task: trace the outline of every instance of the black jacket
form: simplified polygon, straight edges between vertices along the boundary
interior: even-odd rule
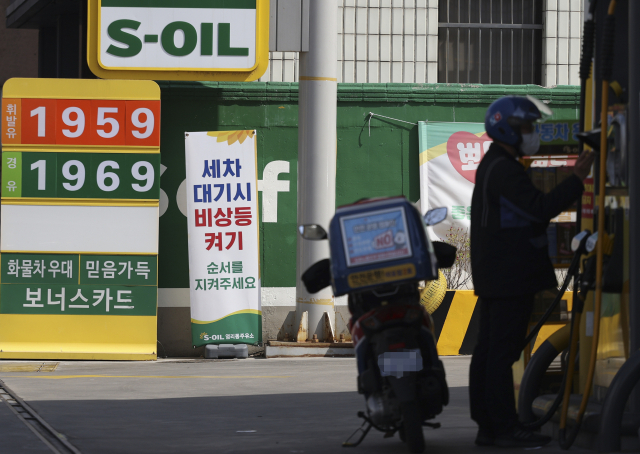
[[[565,180],[547,195],[535,188],[524,168],[512,155],[498,145],[493,143],[477,169],[475,186],[472,199],[471,220],[471,266],[475,292],[479,297],[498,298],[531,294],[558,286],[554,270],[548,254],[547,228],[550,220],[569,208],[581,195],[584,187],[579,178],[573,175]]]

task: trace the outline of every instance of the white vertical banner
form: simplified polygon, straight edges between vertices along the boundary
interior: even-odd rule
[[[421,207],[423,214],[430,209],[447,206],[449,212],[447,220],[431,229],[438,239],[445,239],[455,231],[468,232],[470,225],[471,199],[475,183],[475,175],[477,167],[487,151],[492,141],[486,134],[483,123],[461,123],[419,122],[421,201]]]
[[[209,344],[253,344],[261,342],[262,324],[260,288],[259,239],[259,222],[257,183],[257,152],[256,131],[191,132],[185,133],[187,188],[189,268],[192,338],[194,347]]]
[[[439,240],[454,244],[467,251],[458,254],[458,263],[467,263],[470,232],[471,203],[475,182],[476,170],[493,141],[487,136],[483,123],[461,123],[419,122],[421,198],[421,208],[423,212],[438,207],[448,207],[448,216],[445,221],[428,229],[432,240]],[[463,270],[460,275],[458,270],[447,275],[449,289],[469,289],[471,284],[467,272]],[[450,280],[449,276],[458,276]]]

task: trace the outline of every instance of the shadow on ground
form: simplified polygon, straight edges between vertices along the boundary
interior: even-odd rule
[[[381,433],[372,431],[360,448],[345,450],[340,445],[361,424],[355,414],[364,407],[363,397],[353,392],[332,393],[303,393],[223,397],[179,398],[144,400],[129,400],[35,401],[29,402],[42,416],[85,454],[142,453],[289,453],[378,452],[383,453],[408,452],[397,438],[383,439]],[[425,429],[427,451],[432,453],[465,452],[464,446],[473,450],[473,431],[460,432],[460,423],[471,428],[473,423],[468,419],[466,388],[451,388],[451,404],[439,419],[444,427],[436,431]]]

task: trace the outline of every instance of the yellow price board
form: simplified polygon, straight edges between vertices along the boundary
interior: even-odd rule
[[[153,81],[122,81],[45,79],[10,79],[4,86],[2,104],[2,169],[0,255],[0,358],[25,359],[111,359],[126,360],[155,359],[157,350],[157,302],[158,218],[160,187],[160,89]]]

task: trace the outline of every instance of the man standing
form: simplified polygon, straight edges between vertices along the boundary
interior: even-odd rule
[[[479,426],[476,445],[494,445],[509,447],[534,447],[548,444],[550,438],[525,429],[519,425],[515,405],[512,364],[519,359],[533,307],[534,295],[539,291],[558,287],[552,263],[548,255],[547,230],[550,220],[569,208],[581,195],[584,188],[582,181],[588,176],[593,160],[593,153],[585,152],[576,161],[573,175],[565,180],[549,193],[545,194],[535,188],[518,158],[535,154],[539,148],[539,138],[533,123],[541,119],[543,113],[550,116],[551,110],[536,98],[509,96],[495,101],[488,109],[485,119],[485,128],[493,143],[478,167],[472,201],[471,224],[471,261],[474,286],[480,305],[480,329],[470,368],[470,395],[471,417]]]

